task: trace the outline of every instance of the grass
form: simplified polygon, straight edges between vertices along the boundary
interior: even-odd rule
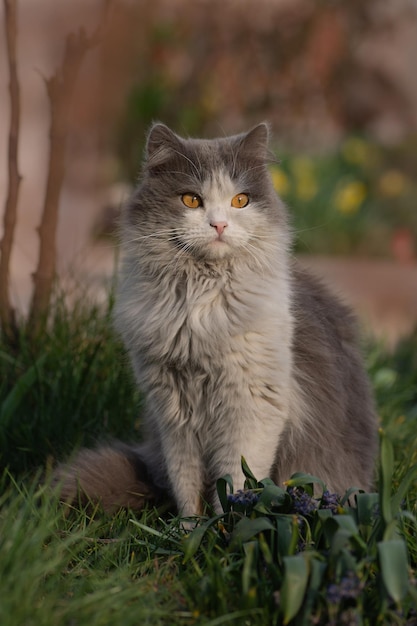
[[[8,466],[12,473],[21,473],[36,468],[48,459],[63,458],[77,445],[89,445],[102,436],[138,438],[137,421],[140,398],[136,390],[123,348],[112,332],[109,311],[103,312],[93,306],[78,304],[74,310],[68,310],[63,303],[58,302],[50,326],[40,336],[33,338],[23,323],[14,345],[0,344],[0,463]]]
[[[135,389],[124,350],[111,331],[110,313],[85,305],[70,311],[58,304],[46,335],[33,340],[23,324],[14,344],[0,344],[0,458],[3,470],[0,494],[0,620],[1,626],[30,625],[97,626],[117,624],[197,625],[342,624],[415,624],[417,547],[416,520],[417,332],[390,355],[376,345],[367,346],[368,366],[377,396],[383,430],[376,493],[356,495],[356,509],[346,499],[312,495],[313,477],[300,475],[284,487],[258,481],[243,462],[247,478],[246,493],[231,495],[227,477],[217,485],[226,513],[220,518],[204,518],[196,530],[186,535],[178,518],[151,509],[138,517],[124,511],[110,517],[99,511],[73,510],[67,515],[39,473],[77,446],[88,445],[102,437],[140,438],[140,397]],[[333,508],[326,507],[328,497]]]

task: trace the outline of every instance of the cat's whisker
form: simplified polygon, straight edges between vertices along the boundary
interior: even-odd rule
[[[259,257],[259,250],[254,246],[248,242],[244,242],[246,243],[242,244],[242,249],[252,258],[256,265],[259,269],[264,269],[264,264]]]
[[[296,229],[294,232],[297,236],[305,232],[310,232],[316,230],[325,228],[327,226],[326,222],[324,222],[322,223],[317,225],[302,229]]]
[[[277,245],[275,241],[268,240],[268,236],[262,237],[252,233],[249,233],[249,237],[246,243],[255,249],[258,253],[262,254],[267,251],[276,253],[278,256],[280,253],[280,249]]]
[[[265,167],[265,162],[264,164],[263,162],[256,165],[252,165],[251,167],[247,167],[245,171],[245,173],[254,171],[260,169],[264,169]]]
[[[171,262],[171,264],[174,260],[175,264],[172,269],[173,273],[177,273],[179,265],[182,259],[188,257],[190,252],[197,248],[196,242],[181,242],[178,250]]]
[[[158,231],[145,235],[141,235],[125,240],[125,243],[135,243],[149,239],[160,238],[164,239],[168,236],[174,237],[182,233],[184,229],[177,228],[179,229],[171,229],[173,228],[165,230]]]

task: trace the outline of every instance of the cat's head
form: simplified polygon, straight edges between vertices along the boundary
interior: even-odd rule
[[[181,256],[212,261],[244,255],[254,258],[277,241],[277,233],[281,234],[281,246],[287,235],[285,211],[273,188],[268,170],[269,155],[268,146],[268,126],[262,123],[246,133],[229,137],[207,140],[181,138],[163,124],[155,124],[149,132],[142,180],[129,210],[128,224],[139,232],[136,241],[149,251],[151,246],[166,250],[171,249],[173,258],[177,259]]]

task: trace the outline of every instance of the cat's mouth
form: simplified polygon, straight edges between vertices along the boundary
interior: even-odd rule
[[[223,234],[219,234],[219,235],[212,239],[209,243],[209,246],[223,248],[230,247],[230,243],[228,242]]]
[[[233,248],[230,241],[228,241],[224,234],[220,234],[209,239],[205,238],[200,239],[199,241],[195,239],[192,242],[178,238],[173,241],[176,247],[189,256],[193,256],[204,259],[219,259],[229,255]]]
[[[233,248],[231,244],[223,234],[220,234],[209,241],[206,247],[206,253],[208,257],[215,258],[222,258],[226,256],[229,256]]]

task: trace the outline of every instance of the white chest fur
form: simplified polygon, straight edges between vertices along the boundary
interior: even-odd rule
[[[189,362],[200,363],[208,359],[221,360],[228,353],[246,349],[255,339],[270,352],[284,348],[285,343],[291,343],[292,325],[289,309],[289,284],[285,275],[281,276],[277,268],[276,276],[268,275],[260,276],[246,268],[238,268],[238,272],[212,275],[190,272],[186,275],[171,275],[167,272],[156,282],[137,280],[122,291],[119,298],[118,313],[119,326],[128,345],[146,354],[147,358],[184,365]]]

